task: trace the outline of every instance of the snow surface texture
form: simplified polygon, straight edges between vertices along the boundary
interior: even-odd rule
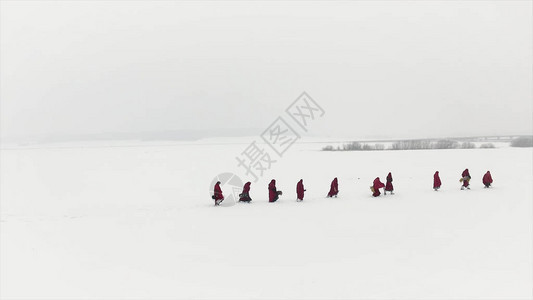
[[[530,299],[532,295],[532,209],[533,155],[531,148],[518,148],[353,152],[323,152],[321,143],[296,144],[256,183],[251,184],[252,203],[214,207],[210,182],[219,173],[234,172],[246,180],[235,159],[252,140],[244,139],[237,143],[218,140],[183,143],[117,143],[111,146],[89,144],[55,145],[49,147],[5,148],[1,151],[0,196],[0,298],[142,298],[233,298],[237,299],[260,298],[441,299]],[[373,198],[368,187],[378,175],[384,183],[388,171],[394,176],[395,194]],[[273,177],[284,194],[277,203],[268,203],[267,184]],[[468,167],[472,176],[471,190],[460,191],[460,173]],[[339,198],[325,198],[334,177],[339,179]],[[296,202],[296,183],[303,178],[306,191],[304,202]],[[493,189],[484,189],[480,179],[489,169],[494,179]],[[433,174],[438,169],[444,186],[437,192],[432,190]]]

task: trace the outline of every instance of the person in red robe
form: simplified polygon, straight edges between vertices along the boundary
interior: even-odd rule
[[[251,182],[248,182],[244,185],[242,193],[238,196],[240,197],[239,201],[242,202],[248,202],[248,203],[253,200],[251,198],[249,195],[250,188]]]
[[[373,191],[373,196],[375,197],[380,196],[381,193],[380,193],[379,189],[385,187],[385,186],[380,180],[378,176],[373,182],[373,186],[371,187]]]
[[[215,200],[215,206],[218,206],[224,199],[220,185],[221,182],[219,181],[218,180],[214,187],[214,194],[212,198]]]
[[[392,178],[391,172],[389,172],[386,178],[386,185],[384,191],[385,196],[387,191],[388,191],[392,194],[394,194],[393,191],[394,189],[392,183],[393,179]]]
[[[464,190],[465,188],[470,189],[469,184],[469,182],[471,178],[470,174],[468,169],[466,169],[462,172],[462,176],[461,180],[463,183],[461,190]]]
[[[489,188],[491,185],[493,181],[490,171],[487,171],[483,177],[483,179],[482,180],[485,187],[485,188]]]
[[[331,184],[330,191],[328,193],[327,197],[332,197],[335,196],[336,198],[339,191],[338,190],[338,182],[337,178],[334,178]]]
[[[433,187],[435,191],[439,191],[437,190],[440,189],[441,185],[441,181],[439,175],[439,171],[436,171],[434,175],[434,180]]]
[[[276,181],[273,179],[272,179],[268,186],[269,192],[269,202],[274,202],[278,200],[281,193],[277,191],[276,186]]]
[[[304,195],[305,190],[303,184],[303,179],[301,179],[297,184],[296,190],[297,192],[297,201],[303,201]]]

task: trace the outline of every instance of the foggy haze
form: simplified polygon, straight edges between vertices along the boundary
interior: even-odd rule
[[[532,5],[530,1],[388,1],[290,2],[192,1],[100,1],[94,2],[2,1],[0,31],[0,129],[2,139],[65,136],[99,136],[120,133],[134,136],[141,133],[182,132],[184,137],[195,132],[202,136],[249,135],[259,134],[305,90],[325,109],[325,116],[310,129],[309,134],[315,136],[416,137],[532,134]]]

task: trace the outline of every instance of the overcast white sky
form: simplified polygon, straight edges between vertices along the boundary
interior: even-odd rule
[[[324,109],[326,114],[311,130],[315,135],[393,137],[410,135],[419,137],[468,135],[531,134],[533,130],[532,85],[532,1],[309,1],[268,2],[256,1],[95,1],[1,1],[0,30],[0,128],[2,137],[158,131],[190,129],[265,128],[303,91],[307,91]]]

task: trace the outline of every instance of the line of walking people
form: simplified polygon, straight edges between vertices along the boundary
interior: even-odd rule
[[[383,188],[384,196],[389,192],[392,196],[394,193],[393,180],[391,172],[389,172],[386,178],[386,184],[382,183],[378,176],[370,187],[373,197],[377,197],[381,195],[380,189]],[[276,188],[276,180],[272,179],[268,186],[269,194],[269,202],[276,202],[283,193]],[[246,182],[240,195],[239,196],[239,202],[251,202],[250,189],[251,182]],[[468,169],[465,169],[462,173],[459,181],[462,183],[461,190],[470,189],[470,183],[471,177]],[[214,194],[212,197],[215,201],[215,205],[219,205],[224,199],[219,180],[214,187]],[[338,179],[335,177],[331,183],[327,198],[335,197],[339,194]],[[297,201],[303,201],[305,189],[303,183],[303,179],[300,179],[297,184],[296,189]],[[490,188],[493,181],[490,171],[487,171],[482,179],[485,188]],[[441,186],[441,181],[438,170],[434,174],[433,189],[437,192]]]

